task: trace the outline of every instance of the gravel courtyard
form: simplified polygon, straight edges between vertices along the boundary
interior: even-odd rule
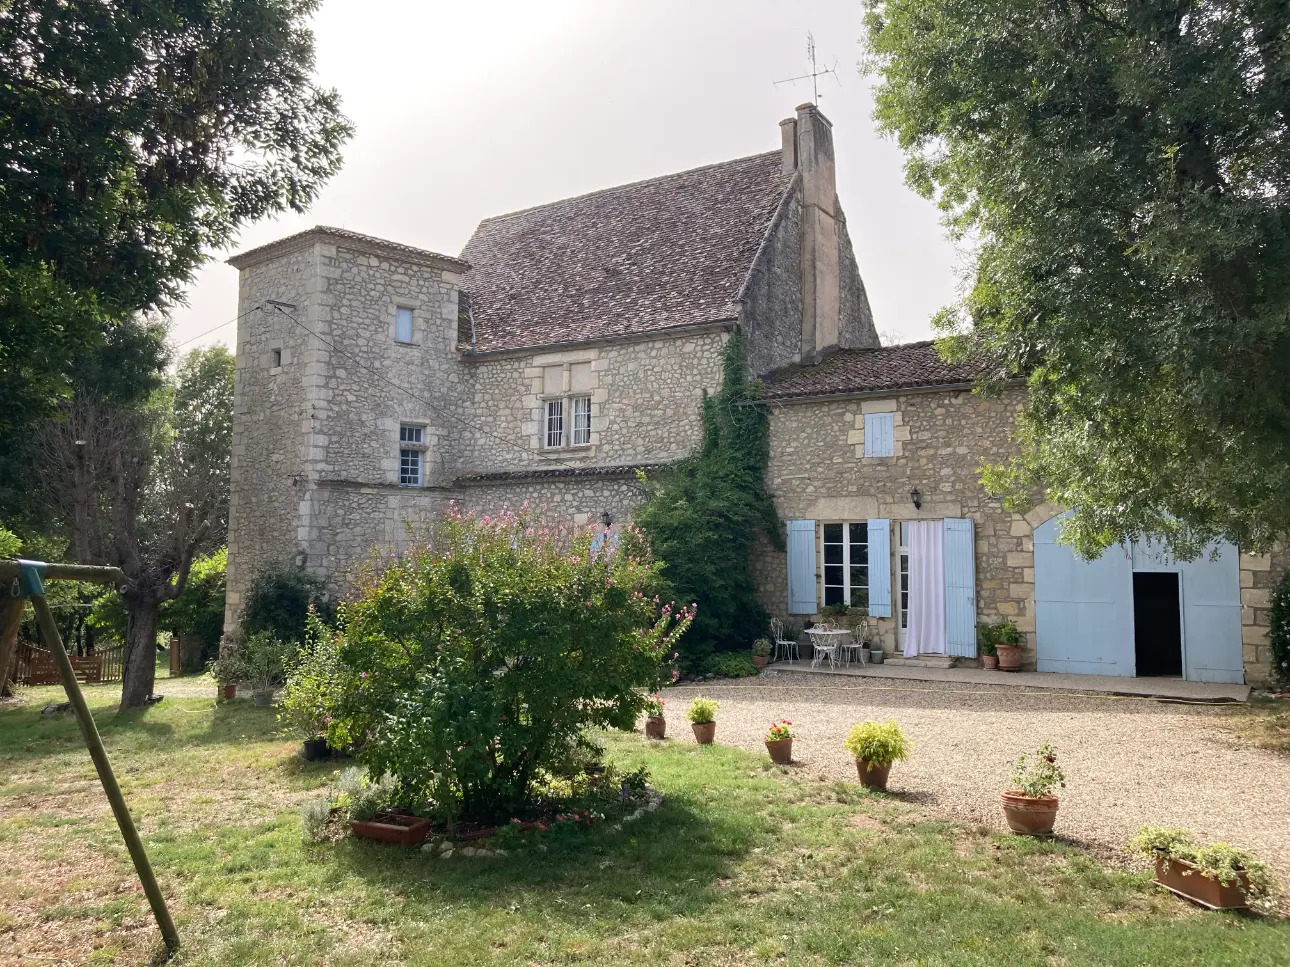
[[[911,760],[892,768],[889,791],[951,818],[1005,828],[999,801],[1017,755],[1049,740],[1058,750],[1067,778],[1058,819],[1058,834],[1108,857],[1124,856],[1123,843],[1146,823],[1187,827],[1202,837],[1247,846],[1273,865],[1284,888],[1290,881],[1290,759],[1273,752],[1244,747],[1224,728],[1221,708],[1094,695],[1029,691],[1017,688],[884,679],[831,678],[793,673],[765,673],[757,679],[679,687],[666,692],[669,739],[693,742],[684,712],[695,695],[704,694],[720,701],[716,742],[763,752],[762,740],[769,723],[782,717],[794,722],[794,759],[803,774],[856,781],[855,765],[841,745],[853,722],[894,718],[915,744]]]

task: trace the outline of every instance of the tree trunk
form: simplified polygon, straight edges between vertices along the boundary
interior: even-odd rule
[[[138,598],[127,594],[124,599],[127,611],[127,623],[121,708],[131,708],[144,706],[148,697],[152,694],[155,680],[156,647],[157,631],[159,620],[159,603],[149,597]]]

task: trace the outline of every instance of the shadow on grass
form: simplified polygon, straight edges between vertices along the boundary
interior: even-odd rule
[[[605,823],[557,840],[544,836],[545,851],[531,843],[505,857],[480,858],[457,855],[447,859],[416,849],[401,849],[349,838],[332,846],[332,863],[374,887],[397,891],[403,904],[430,910],[446,904],[489,909],[540,905],[548,917],[585,924],[589,902],[605,915],[608,908],[638,908],[648,919],[696,915],[720,899],[718,881],[731,875],[736,863],[753,848],[755,837],[747,826],[726,823],[720,814],[700,810],[683,799],[668,796],[657,811],[617,832]]]

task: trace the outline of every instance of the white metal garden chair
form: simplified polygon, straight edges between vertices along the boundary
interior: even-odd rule
[[[770,623],[772,633],[773,647],[773,657],[774,661],[785,660],[799,661],[799,646],[797,641],[785,637],[784,626],[782,619],[773,616]]]

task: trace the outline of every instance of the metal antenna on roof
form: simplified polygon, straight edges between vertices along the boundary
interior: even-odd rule
[[[817,62],[816,47],[813,34],[808,31],[806,52],[809,65],[811,69],[809,73],[772,82],[776,87],[785,83],[795,83],[800,80],[811,80],[813,88],[813,103],[818,104],[821,96],[818,92],[818,78],[831,74],[840,86],[840,79],[836,71],[837,62],[836,57],[832,68],[818,69]]]

